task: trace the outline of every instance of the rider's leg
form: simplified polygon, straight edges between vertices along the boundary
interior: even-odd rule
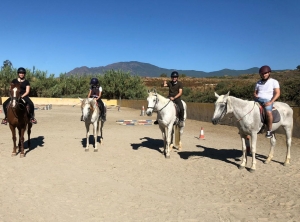
[[[268,130],[266,134],[267,139],[268,138],[271,138],[272,136],[272,129],[273,117],[272,112],[273,104],[272,104],[268,106],[265,106],[265,108],[267,119],[267,130]]]
[[[10,98],[8,98],[3,104],[3,109],[5,117],[4,118],[1,123],[2,124],[7,125],[7,106],[10,101]]]
[[[32,123],[36,124],[37,122],[36,118],[35,120],[34,109],[34,105],[30,98],[27,96],[23,97],[23,98],[25,101],[29,106],[29,114],[31,118],[30,122],[31,120],[31,124]]]
[[[180,111],[179,114],[179,126],[182,127],[183,127],[184,117],[184,110],[182,102],[180,98],[175,99],[174,101],[178,106]]]
[[[101,116],[103,121],[106,121],[106,112],[103,101],[100,99],[98,99],[98,103],[101,111]]]

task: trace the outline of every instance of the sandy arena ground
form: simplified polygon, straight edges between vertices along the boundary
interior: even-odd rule
[[[170,159],[165,159],[161,152],[163,144],[158,126],[124,126],[116,124],[116,120],[127,119],[155,119],[155,117],[141,117],[139,110],[124,108],[119,112],[114,108],[108,110],[104,131],[104,143],[99,147],[99,152],[94,152],[91,144],[89,153],[84,151],[85,137],[85,126],[79,119],[81,114],[79,106],[53,106],[51,110],[36,110],[38,124],[33,126],[31,150],[26,149],[26,158],[11,157],[12,147],[11,133],[8,126],[0,125],[0,222],[29,221],[79,221],[186,221],[285,221],[300,221],[300,140],[293,137],[291,166],[286,167],[282,165],[286,154],[285,137],[277,134],[277,144],[273,161],[268,166],[263,163],[269,151],[269,140],[259,134],[257,154],[257,171],[251,174],[247,169],[240,170],[236,167],[240,164],[241,147],[237,128],[191,120],[187,120],[183,138],[183,149],[180,153],[173,149]],[[202,126],[204,130],[205,140],[197,140]],[[247,167],[251,167],[251,158],[249,158]],[[27,148],[27,135],[24,141]],[[5,116],[1,113],[1,119]]]

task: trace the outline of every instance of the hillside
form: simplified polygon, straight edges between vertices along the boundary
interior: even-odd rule
[[[91,68],[84,66],[75,68],[66,74],[71,75],[79,74],[77,75],[101,74],[108,70],[114,69],[115,70],[121,70],[125,72],[129,72],[134,75],[138,75],[142,77],[158,77],[164,73],[168,75],[176,69],[169,69],[158,67],[154,65],[148,63],[144,63],[135,61],[129,62],[120,62],[111,64],[106,66],[92,67]],[[199,77],[197,78],[206,77],[210,77],[233,76],[238,76],[242,74],[249,74],[258,73],[259,67],[254,67],[245,70],[241,70],[223,69],[218,71],[208,72],[192,70],[177,70],[180,74],[184,74],[190,77]]]

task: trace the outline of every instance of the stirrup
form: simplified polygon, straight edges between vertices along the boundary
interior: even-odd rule
[[[2,120],[1,124],[6,125],[7,125],[7,118],[6,118],[2,119]]]
[[[152,123],[155,125],[158,125],[158,123],[159,125],[158,120],[156,120]]]

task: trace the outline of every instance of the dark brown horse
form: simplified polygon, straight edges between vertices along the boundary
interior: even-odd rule
[[[20,84],[15,84],[11,83],[10,90],[10,98],[11,100],[8,106],[7,115],[7,119],[12,133],[13,145],[13,149],[12,156],[16,156],[17,153],[16,148],[17,150],[16,141],[17,140],[16,133],[16,128],[18,129],[19,139],[18,147],[20,153],[20,157],[24,157],[24,134],[27,128],[28,138],[28,148],[30,148],[30,136],[32,124],[29,117],[27,108],[20,94]]]

